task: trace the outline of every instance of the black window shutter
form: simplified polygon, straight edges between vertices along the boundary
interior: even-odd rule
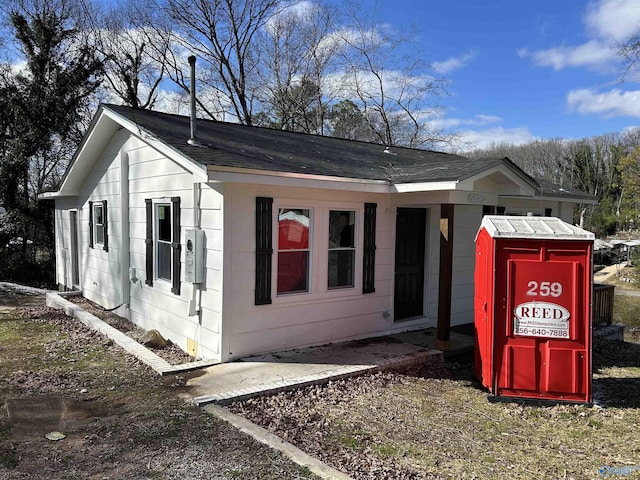
[[[146,250],[146,278],[145,283],[150,286],[153,285],[153,267],[154,263],[153,232],[153,204],[151,199],[145,199],[146,215],[146,234],[145,238]]]
[[[180,282],[181,264],[180,258],[181,252],[180,233],[181,229],[180,220],[180,197],[171,197],[172,209],[172,285],[171,292],[177,295],[180,295],[181,280]]]
[[[103,227],[104,237],[103,250],[108,252],[108,219],[107,200],[103,200],[102,202],[103,212]]]
[[[273,252],[272,243],[272,209],[273,199],[268,197],[256,197],[256,242],[255,305],[271,304],[271,284],[272,256]]]
[[[93,218],[93,202],[89,200],[89,222],[90,244],[90,248],[94,248],[94,239]]]
[[[364,216],[364,230],[363,235],[364,241],[363,264],[363,294],[371,293],[375,292],[374,280],[375,274],[376,228],[376,214],[377,204],[373,203],[365,203]]]

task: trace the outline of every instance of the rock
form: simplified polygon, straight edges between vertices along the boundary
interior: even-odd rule
[[[167,342],[162,336],[158,330],[153,329],[146,332],[141,339],[141,342],[144,346],[152,348],[164,348],[167,346]]]

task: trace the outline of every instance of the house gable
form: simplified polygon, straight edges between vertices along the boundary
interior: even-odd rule
[[[500,196],[505,195],[513,195],[534,196],[539,185],[511,162],[504,159],[505,160],[489,168],[484,171],[466,179],[461,182],[467,190],[486,192],[493,192]]]
[[[74,156],[58,191],[43,193],[40,198],[53,198],[65,196],[75,196],[79,194],[86,178],[95,167],[100,155],[120,130],[124,129],[185,169],[195,175],[195,181],[207,181],[207,176],[205,167],[182,154],[151,134],[129,119],[107,108],[101,107],[94,118],[80,146]]]

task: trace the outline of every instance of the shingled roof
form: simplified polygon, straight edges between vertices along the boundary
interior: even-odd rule
[[[190,117],[106,104],[101,107],[109,110],[135,123],[141,131],[156,138],[200,164],[268,171],[385,181],[391,184],[420,182],[461,181],[500,164],[507,164],[534,187],[540,185],[507,158],[470,159],[462,156],[426,150],[398,147],[386,148],[384,145],[294,132],[201,119],[197,120],[197,139],[201,146],[194,146],[186,143],[190,136]]]

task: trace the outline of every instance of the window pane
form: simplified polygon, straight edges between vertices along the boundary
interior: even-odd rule
[[[100,244],[104,244],[104,226],[102,225],[96,225],[95,228],[95,243]]]
[[[279,209],[278,220],[278,250],[286,250],[309,249],[309,243],[310,209]]]
[[[354,287],[355,235],[354,237],[355,226],[355,211],[329,211],[329,241],[328,264],[328,288]]]
[[[162,241],[171,242],[171,212],[170,205],[158,205],[157,209],[158,217],[158,240]]]
[[[104,244],[104,229],[103,206],[101,205],[93,205],[93,209],[94,233],[94,242],[97,244]]]
[[[334,248],[345,247],[352,248],[355,246],[354,241],[355,211],[330,211],[329,228],[329,248]]]
[[[158,278],[166,279],[171,281],[171,247],[170,243],[158,242],[157,247],[157,274]]]
[[[103,210],[102,205],[94,205],[94,223],[97,225],[101,225],[104,223],[103,220]]]
[[[329,259],[328,288],[351,287],[354,285],[354,266],[355,252],[352,250],[329,250]]]
[[[278,269],[277,292],[279,294],[283,293],[302,292],[308,291],[308,273],[309,253],[306,251],[295,251],[291,252],[278,252]]]

